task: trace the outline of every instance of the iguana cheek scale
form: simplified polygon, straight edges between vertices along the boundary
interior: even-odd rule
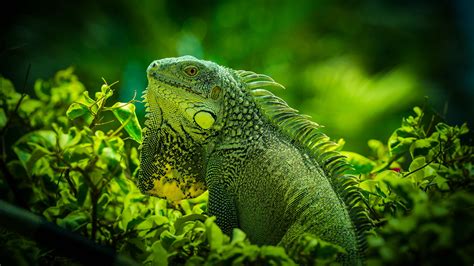
[[[341,246],[348,252],[339,258],[342,264],[362,264],[365,241],[364,236],[369,224],[365,210],[362,206],[356,178],[345,173],[349,167],[342,156],[334,150],[335,144],[326,136],[318,130],[319,126],[287,105],[284,101],[265,89],[272,87],[283,87],[268,76],[241,70],[234,70],[189,56],[168,58],[154,61],[147,70],[148,87],[144,94],[147,111],[143,142],[141,147],[140,170],[137,185],[143,193],[175,201],[198,196],[207,189],[209,193],[208,212],[217,218],[217,223],[224,232],[230,234],[233,228],[240,228],[245,231],[252,242],[258,244],[279,244],[290,250],[298,244],[299,237],[306,233]]]

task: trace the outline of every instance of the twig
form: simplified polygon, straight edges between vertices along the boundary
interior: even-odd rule
[[[435,156],[428,162],[418,168],[414,170],[409,172],[409,173],[403,175],[403,177],[406,177],[420,170],[421,170],[429,165],[433,162],[441,155],[442,151],[442,146],[440,141],[440,150],[436,156]]]

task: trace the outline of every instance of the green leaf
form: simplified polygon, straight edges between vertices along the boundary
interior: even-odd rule
[[[40,79],[36,81],[34,85],[34,90],[37,97],[44,102],[46,102],[49,100],[50,96],[50,83]]]
[[[57,225],[58,223],[58,225],[71,231],[75,231],[79,229],[89,222],[90,218],[88,213],[82,210],[77,210],[68,214],[65,218],[61,219],[58,219]]]
[[[398,136],[405,131],[400,130],[397,130],[390,138],[388,143],[390,154],[393,156],[403,153],[409,150],[409,148],[414,141],[416,141],[416,137],[404,137]]]
[[[224,235],[220,228],[214,223],[215,217],[210,217],[206,219],[205,223],[206,227],[206,231],[208,240],[211,250],[216,250],[221,248],[223,244],[224,240]]]
[[[104,210],[108,205],[111,201],[109,194],[105,193],[103,193],[100,197],[98,201],[97,205],[100,210]]]
[[[162,246],[161,241],[155,241],[151,247],[151,253],[144,262],[146,264],[154,265],[159,266],[168,266],[168,262],[167,257],[168,257],[168,253],[164,247]]]
[[[6,125],[7,121],[7,118],[5,112],[3,108],[0,108],[0,128],[2,128]]]
[[[422,156],[427,155],[432,146],[435,142],[429,139],[419,139],[417,140],[411,144],[409,150],[412,157],[412,158],[416,158],[417,156],[424,155]]]
[[[467,123],[463,123],[461,126],[460,130],[460,134],[463,135],[468,133],[469,131],[469,127],[468,129]]]
[[[88,107],[83,104],[79,103],[72,103],[66,112],[67,117],[72,120],[81,117],[90,113]]]
[[[47,150],[38,146],[33,152],[29,158],[26,163],[26,169],[30,176],[31,175],[32,175],[36,162],[42,158],[47,155],[48,155],[52,154]]]
[[[106,137],[103,131],[99,130],[97,130],[94,135],[93,140],[93,145],[94,153],[97,154],[101,154],[104,147],[105,148],[106,146],[106,140],[105,142]]]
[[[0,103],[2,103],[6,104],[7,112],[9,111],[13,111],[21,97],[21,94],[15,91],[14,87],[11,81],[0,76]]]
[[[177,219],[174,224],[175,230],[175,234],[178,235],[183,233],[185,225],[190,222],[198,221],[202,221],[203,222],[206,220],[207,216],[199,214],[188,214],[190,215],[186,215]]]
[[[414,172],[409,175],[415,182],[419,182],[421,181],[425,178],[426,174],[426,172],[425,172],[428,166],[424,166],[426,165],[426,158],[421,156],[414,159],[411,163],[409,167],[409,171],[412,172]]]
[[[343,151],[340,153],[348,158],[348,162],[352,165],[359,175],[360,174],[366,174],[371,172],[376,165],[376,163],[366,157],[361,155],[354,152]]]
[[[33,146],[30,144],[34,144],[39,145],[50,150],[53,150],[56,146],[56,139],[57,134],[53,131],[49,130],[37,130],[39,131],[34,131],[23,136],[19,139],[15,145],[16,147],[20,144],[26,144],[30,146]]]
[[[449,190],[449,186],[448,181],[447,179],[440,176],[436,176],[433,180],[433,181],[441,191],[447,191]]]
[[[85,166],[84,163],[90,160],[91,155],[93,151],[92,146],[92,144],[88,143],[81,143],[74,145],[75,146],[68,147],[68,149],[64,151],[63,156],[64,160],[71,164],[74,167],[81,165],[81,166]]]
[[[67,134],[62,133],[62,130],[58,129],[58,131],[59,145],[61,149],[65,149],[76,145],[81,141],[81,136],[82,138],[81,132],[75,127],[70,127]]]
[[[43,216],[49,221],[54,221],[57,216],[61,215],[61,214],[64,210],[63,206],[51,206],[44,210],[43,212]]]
[[[30,158],[32,154],[35,150],[40,149],[45,153],[49,153],[48,150],[53,150],[56,144],[56,135],[53,131],[47,130],[39,130],[27,134],[23,136],[13,145],[13,149],[25,169],[30,169],[26,171],[30,174],[32,174],[33,166],[44,154],[40,154],[39,150],[31,162],[29,162]]]
[[[387,156],[387,149],[383,143],[381,141],[373,139],[368,140],[368,144],[369,148],[373,151],[378,159],[381,159]]]
[[[86,183],[81,183],[79,186],[77,197],[77,201],[79,206],[83,206],[86,199],[88,195],[89,188]]]
[[[142,130],[135,113],[135,106],[130,103],[125,103],[117,102],[111,107],[112,111],[121,124],[124,125],[124,129],[125,129],[132,139],[141,144],[142,138]]]
[[[1,99],[13,96],[13,95],[18,94],[15,90],[12,82],[11,81],[0,76],[0,99]]]
[[[31,114],[35,112],[39,109],[41,108],[45,108],[45,104],[44,103],[40,101],[35,99],[31,99],[29,96],[25,96],[22,101],[19,107],[19,112],[23,118],[24,118],[28,119]]]
[[[108,98],[113,95],[113,89],[112,91],[111,87],[113,84],[112,85],[104,84],[101,87],[101,93],[107,98]]]
[[[130,191],[128,186],[126,182],[126,179],[120,178],[116,178],[114,179],[115,181],[118,185],[120,189],[123,193],[128,194],[129,192]]]
[[[127,231],[130,230],[134,229],[135,227],[145,220],[145,218],[141,217],[136,217],[134,218],[130,221],[127,223],[126,229]]]
[[[417,106],[416,105],[413,109],[413,110],[417,116],[418,117],[422,116],[423,114],[423,112],[421,108]]]
[[[114,170],[120,162],[121,158],[122,158],[120,154],[114,149],[110,147],[105,147],[101,150],[100,154],[100,158],[104,160],[104,161],[110,169]]]
[[[245,241],[247,237],[245,233],[246,232],[244,232],[238,228],[234,228],[232,232],[232,242],[230,243],[234,244],[236,243]]]

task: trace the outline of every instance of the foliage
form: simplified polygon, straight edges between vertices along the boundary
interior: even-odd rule
[[[474,235],[474,226],[471,222],[474,218],[474,192],[473,146],[464,145],[461,141],[462,136],[468,133],[467,125],[449,126],[442,122],[435,122],[439,118],[434,115],[429,119],[425,118],[426,112],[418,107],[414,107],[414,116],[403,119],[401,127],[395,130],[386,145],[376,140],[368,141],[373,155],[369,158],[354,153],[344,152],[355,167],[355,173],[361,176],[360,186],[364,201],[375,224],[374,234],[369,237],[369,262],[375,264],[391,264],[420,263],[429,265],[456,264],[469,264],[473,259],[474,246],[471,240]]]
[[[264,264],[276,265],[311,264],[333,264],[338,253],[346,252],[340,247],[309,235],[302,235],[298,241],[300,245],[287,252],[278,246],[257,246],[250,243],[242,231],[235,229],[231,237],[224,235],[215,223],[214,218],[206,215],[207,193],[193,200],[184,200],[175,205],[163,200],[142,195],[133,182],[139,166],[138,148],[141,139],[141,129],[135,114],[134,100],[124,103],[109,103],[114,91],[113,84],[104,83],[99,91],[91,96],[74,74],[71,68],[57,73],[53,79],[35,83],[35,98],[17,93],[9,80],[0,77],[0,126],[3,148],[6,140],[13,139],[12,153],[4,148],[2,155],[1,197],[26,207],[50,221],[102,244],[107,245],[141,263],[156,265],[181,264],[193,265]],[[369,237],[368,263],[373,264],[392,264],[411,263],[442,264],[449,263],[464,264],[473,262],[474,246],[469,241],[474,236],[474,226],[470,222],[474,218],[473,173],[473,147],[463,144],[462,138],[468,131],[467,125],[449,126],[439,121],[437,116],[427,120],[425,110],[414,108],[415,115],[406,118],[385,144],[374,139],[368,142],[373,154],[366,156],[351,152],[343,152],[354,166],[353,173],[360,176],[360,190],[375,227]],[[19,256],[28,263],[40,261],[62,262],[33,243],[19,239],[1,242],[2,250],[15,250],[15,254],[4,252],[3,256],[10,256],[13,262]],[[0,239],[8,239],[11,233],[1,231]]]

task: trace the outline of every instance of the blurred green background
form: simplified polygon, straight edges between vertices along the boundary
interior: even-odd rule
[[[145,69],[153,59],[189,54],[237,69],[244,69],[267,74],[286,86],[287,90],[274,92],[303,113],[311,115],[315,121],[325,126],[324,131],[334,139],[345,138],[346,149],[365,153],[368,138],[386,139],[399,124],[402,116],[410,112],[413,105],[423,105],[427,96],[427,106],[436,110],[450,123],[457,125],[467,120],[472,128],[474,85],[474,0],[409,1],[379,0],[344,1],[340,0],[274,1],[257,0],[244,2],[236,1],[118,1],[11,1],[8,7],[4,2],[1,14],[0,75],[12,80],[19,91],[31,93],[35,79],[52,77],[56,71],[73,65],[79,77],[89,90],[98,90],[104,78],[110,83],[118,80],[118,100],[127,101],[146,87]],[[25,77],[29,64],[31,68],[25,87]]]

